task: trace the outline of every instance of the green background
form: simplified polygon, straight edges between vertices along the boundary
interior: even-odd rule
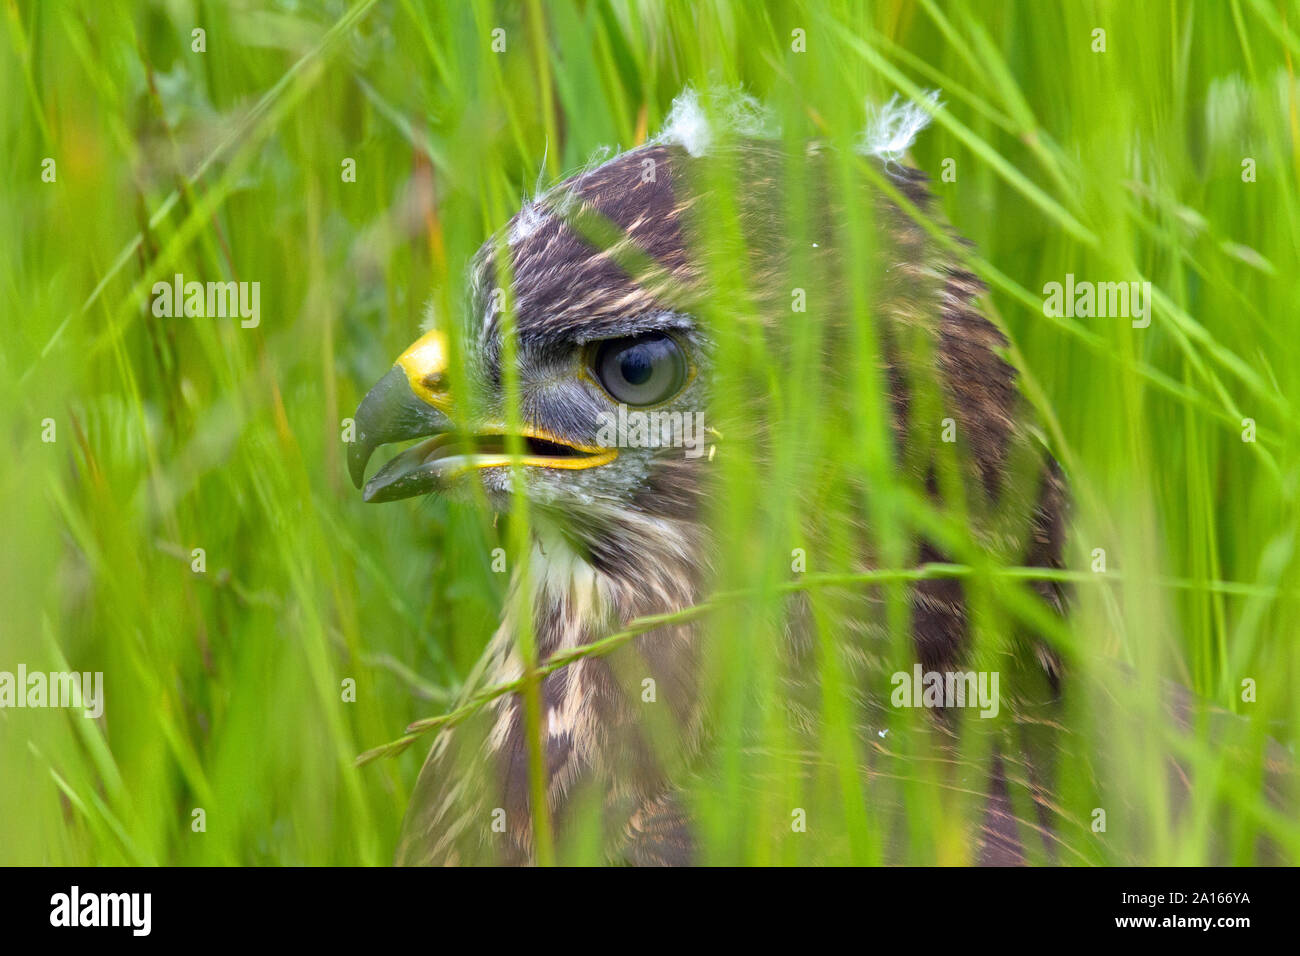
[[[8,320],[0,342],[0,424],[9,442],[0,476],[0,669],[103,671],[108,710],[98,722],[67,711],[0,710],[0,864],[387,864],[426,743],[357,769],[356,754],[399,736],[410,721],[446,710],[496,622],[506,583],[488,564],[504,533],[479,509],[429,499],[367,507],[346,479],[343,419],[417,333],[428,300],[455,308],[465,259],[535,188],[583,165],[600,146],[629,147],[654,134],[683,86],[741,85],[776,106],[790,128],[844,140],[862,125],[863,103],[938,88],[945,105],[911,155],[932,178],[942,213],[974,243],[995,319],[1009,332],[1023,383],[1077,496],[1067,562],[1078,577],[1071,639],[1089,655],[1178,683],[1245,720],[1222,732],[1202,723],[1174,744],[1136,722],[1109,724],[1117,776],[1146,830],[1127,846],[1079,835],[1064,862],[1205,862],[1218,842],[1235,862],[1254,862],[1258,832],[1300,860],[1300,820],[1262,799],[1257,780],[1223,759],[1225,732],[1257,756],[1267,734],[1289,747],[1300,728],[1297,553],[1300,183],[1300,7],[1268,0],[1142,3],[705,3],[137,2],[6,2],[0,53],[0,296]],[[701,801],[707,859],[740,862],[798,861],[799,849],[766,835],[785,826],[788,802],[748,800],[740,756]],[[842,861],[968,862],[972,848],[951,830],[943,799],[904,785],[907,847],[891,858],[871,814],[845,811]],[[1152,324],[1044,317],[1041,288],[1071,273],[1082,280],[1149,279],[1157,292]],[[190,279],[260,281],[261,322],[152,316],[150,286],[179,272]],[[1174,747],[1195,770],[1197,802],[1175,820],[1158,757]],[[790,548],[750,548],[770,528],[760,522],[727,579],[770,581]],[[737,472],[731,519],[742,525],[762,495]],[[1106,549],[1107,574],[1092,574],[1093,549]],[[1256,701],[1241,701],[1242,678],[1256,681]],[[1087,827],[1084,795],[1066,809]],[[491,51],[493,29],[505,29],[506,51]],[[1063,771],[1086,791],[1083,764]]]

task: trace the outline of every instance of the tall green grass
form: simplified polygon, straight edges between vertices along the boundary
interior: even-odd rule
[[[493,547],[517,551],[522,537],[475,506],[430,499],[367,507],[347,481],[343,427],[360,397],[416,335],[426,306],[456,316],[466,259],[537,188],[585,164],[600,146],[632,147],[655,133],[682,87],[743,86],[773,107],[791,145],[816,137],[851,150],[868,102],[939,88],[945,105],[912,150],[948,220],[975,243],[967,262],[989,285],[988,307],[1075,498],[1068,556],[1075,609],[1065,625],[1044,619],[1021,574],[983,562],[957,507],[936,513],[893,470],[868,321],[849,350],[851,418],[830,418],[818,392],[826,359],[816,323],[792,325],[783,367],[724,309],[719,314],[719,422],[738,417],[758,389],[766,423],[821,453],[759,459],[727,429],[718,451],[722,592],[744,591],[740,609],[708,617],[717,754],[691,790],[704,859],[713,862],[970,862],[985,741],[974,734],[948,764],[923,717],[895,714],[891,737],[863,740],[848,703],[852,675],[838,664],[855,639],[846,623],[868,582],[882,599],[895,661],[903,660],[908,537],[921,527],[950,537],[973,600],[976,648],[1009,669],[1006,636],[1030,617],[1049,629],[1072,671],[1056,805],[1064,824],[1052,859],[1065,863],[1258,861],[1261,836],[1291,863],[1300,859],[1295,792],[1278,806],[1263,797],[1259,767],[1270,738],[1292,749],[1300,729],[1297,548],[1300,250],[1300,9],[1288,2],[1002,4],[917,2],[775,4],[571,2],[140,3],[57,1],[7,4],[0,65],[2,112],[0,290],[10,322],[0,344],[0,406],[11,445],[0,488],[8,546],[0,551],[0,669],[103,671],[107,711],[98,722],[61,710],[0,710],[0,863],[387,864],[428,739],[357,769],[355,756],[454,706],[501,611],[506,582],[489,564]],[[810,751],[785,721],[778,620],[792,587],[809,595],[824,690],[813,702],[821,734]],[[1151,324],[1044,316],[1042,286],[1070,274],[1092,281],[1150,280],[1156,301]],[[261,323],[153,316],[150,287],[178,272],[190,279],[260,281]],[[855,545],[833,518],[866,507],[881,564],[875,579],[845,584]],[[1156,706],[1169,680],[1241,720],[1195,712],[1183,733]],[[1178,814],[1164,759],[1175,753],[1192,778],[1194,799]],[[725,244],[735,183],[720,183],[714,242]],[[748,277],[724,267],[712,276],[720,293],[744,299]],[[809,549],[809,574],[790,583],[790,552]],[[790,836],[792,807],[808,810],[809,840]],[[902,771],[857,772],[887,751]],[[599,860],[592,840],[560,858]],[[1106,834],[1091,831],[1095,807],[1109,808]],[[854,237],[869,262],[870,222]]]

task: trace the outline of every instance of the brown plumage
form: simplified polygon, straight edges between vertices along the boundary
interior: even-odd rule
[[[503,277],[507,272],[520,349],[521,417],[541,435],[527,439],[533,452],[592,448],[601,390],[574,373],[598,342],[671,336],[700,368],[670,403],[685,409],[706,406],[713,351],[708,324],[715,257],[742,256],[749,300],[731,308],[780,355],[790,308],[793,224],[785,221],[788,157],[772,143],[748,140],[695,157],[678,145],[649,144],[575,176],[524,209],[473,261],[464,338],[475,395],[458,401],[470,422],[504,421],[502,362]],[[936,387],[944,415],[955,419],[976,538],[997,561],[1060,567],[1065,495],[1059,470],[1036,442],[1011,369],[999,354],[1005,340],[976,308],[982,284],[865,177],[848,196],[833,183],[834,153],[813,146],[806,154],[807,232],[821,240],[802,254],[816,302],[799,321],[819,321],[830,379],[847,372],[830,358],[848,353],[854,328],[844,257],[853,245],[844,225],[855,216],[872,225],[872,306],[898,460],[937,501],[942,496],[937,444],[922,438],[914,410],[927,383]],[[522,673],[515,609],[530,603],[538,659],[589,643],[642,616],[677,611],[708,599],[720,544],[709,526],[712,482],[709,460],[670,449],[622,451],[614,462],[570,471],[553,458],[526,468],[525,489],[536,510],[527,602],[516,599],[524,580],[516,575],[501,626],[490,645],[479,687],[514,679]],[[708,621],[652,630],[610,656],[585,659],[547,676],[540,687],[548,804],[559,837],[576,814],[602,819],[609,859],[640,864],[683,864],[695,859],[691,823],[677,789],[708,735],[698,678]],[[507,695],[436,740],[416,786],[396,857],[404,864],[530,862],[534,855],[521,701]],[[356,478],[378,444],[450,429],[436,370],[420,379],[407,363],[382,383],[357,413],[363,431],[352,462]],[[968,652],[969,630],[962,583],[932,579],[915,585],[911,598],[915,653],[928,671],[957,667]],[[787,611],[791,720],[809,725],[815,688],[804,601],[794,596]],[[1022,854],[1007,801],[1004,763],[982,770],[990,798],[980,857],[986,862],[1013,862]],[[455,485],[426,449],[384,468],[366,487],[369,498],[381,500]],[[878,594],[860,594],[851,622],[864,682],[885,634]],[[741,184],[733,242],[701,242],[717,214],[709,176],[721,168]],[[1032,634],[1015,636],[1039,681],[1028,694],[1050,702],[1058,683],[1057,659]],[[932,214],[923,176],[913,169],[864,159],[915,207]],[[722,443],[762,458],[767,442],[758,408]],[[507,508],[512,479],[508,467],[479,465],[472,470],[495,505]],[[672,716],[650,727],[636,698],[645,676],[653,677]],[[947,559],[941,548],[919,537],[910,556],[917,563]],[[366,407],[392,409],[400,391],[402,428],[379,422]],[[1024,517],[1005,526],[978,517],[1001,509]],[[1055,587],[1043,585],[1041,595],[1058,610],[1064,601]],[[880,707],[864,685],[862,712]],[[857,567],[877,564],[864,543]]]

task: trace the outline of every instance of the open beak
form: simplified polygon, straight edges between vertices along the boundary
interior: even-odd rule
[[[455,477],[471,470],[512,465],[577,470],[606,464],[618,456],[617,450],[581,445],[529,425],[518,432],[520,453],[516,458],[508,453],[508,435],[500,423],[486,424],[468,431],[458,431],[451,417],[451,398],[447,388],[447,351],[445,337],[437,330],[427,333],[398,358],[396,365],[367,393],[354,416],[356,433],[347,455],[351,478],[367,502],[391,501],[437,491]],[[396,456],[365,482],[366,466],[378,446],[412,439],[424,439]]]

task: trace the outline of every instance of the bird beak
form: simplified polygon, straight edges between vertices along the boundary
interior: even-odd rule
[[[577,444],[527,424],[519,430],[519,441],[524,453],[514,458],[506,453],[506,432],[503,426],[489,424],[466,433],[458,432],[450,416],[452,405],[447,386],[447,344],[445,336],[437,330],[427,333],[399,357],[394,367],[367,393],[354,416],[356,435],[348,450],[349,469],[355,487],[364,487],[363,497],[366,502],[385,502],[440,490],[450,478],[469,470],[518,464],[526,466],[576,470],[605,464],[617,457],[617,450]],[[365,469],[375,450],[381,445],[419,438],[426,439],[398,454],[366,482]]]
[[[348,451],[349,470],[355,487],[362,488],[367,464],[377,448],[384,444],[451,432],[453,424],[448,414],[450,403],[445,387],[447,352],[445,335],[435,330],[426,334],[400,356],[394,366],[365,396],[354,417],[356,433]],[[421,493],[421,489],[378,497],[383,492],[400,492],[404,486],[403,477],[386,466],[365,488],[365,500],[389,500]],[[415,476],[407,475],[407,483]]]

